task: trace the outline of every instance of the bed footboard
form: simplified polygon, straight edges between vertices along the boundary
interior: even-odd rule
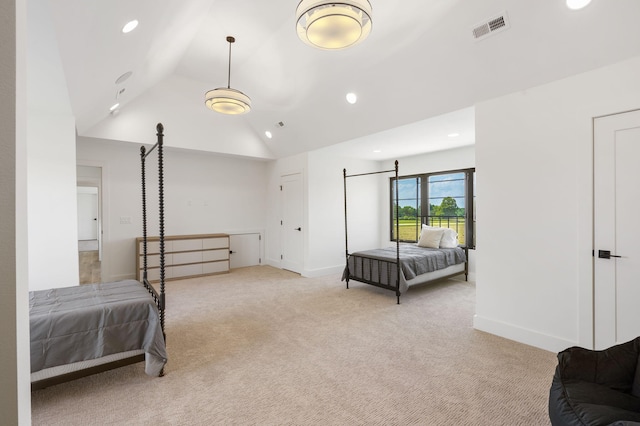
[[[413,275],[411,279],[406,278],[402,268],[398,268],[399,263],[391,258],[385,258],[378,255],[372,255],[375,250],[350,254],[348,256],[342,279],[346,281],[346,288],[349,289],[349,280],[357,281],[392,291],[396,293],[398,304],[400,295],[413,285],[431,283],[455,277],[464,274],[466,282],[468,278],[468,248],[460,247],[464,252],[464,262],[452,263],[429,272]],[[404,262],[402,255],[400,262]]]
[[[374,259],[353,255],[349,255],[343,278],[346,282],[346,288],[349,289],[349,280],[353,280],[396,292],[397,302],[399,305],[400,296],[402,292],[406,291],[406,281],[400,275],[397,262],[380,259]]]

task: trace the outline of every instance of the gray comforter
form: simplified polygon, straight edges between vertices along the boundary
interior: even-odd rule
[[[135,350],[144,350],[146,362],[145,373],[155,376],[159,375],[167,359],[165,343],[159,319],[158,309],[150,295],[141,283],[133,280],[87,285],[30,292],[31,372],[80,361],[90,360],[118,353]]]
[[[420,247],[414,244],[400,244],[400,260],[401,270],[405,280],[410,280],[422,274],[446,268],[466,261],[466,256],[464,251],[461,247],[436,249]],[[388,248],[375,249],[357,252],[350,255],[348,261],[348,272],[350,277],[361,278],[387,285],[397,286],[396,247],[386,247]],[[343,278],[347,275],[346,269]]]

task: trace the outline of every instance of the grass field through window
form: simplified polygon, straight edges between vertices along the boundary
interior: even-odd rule
[[[421,225],[419,219],[400,219],[399,224],[400,241],[412,241],[417,242],[420,235]],[[465,244],[465,218],[449,219],[447,224],[447,218],[443,218],[440,222],[437,218],[432,218],[432,226],[447,227],[456,231],[458,235],[458,240],[459,244]],[[394,227],[392,231],[393,236],[395,240],[396,227],[394,223]]]

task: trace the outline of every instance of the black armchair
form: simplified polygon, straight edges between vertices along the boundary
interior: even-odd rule
[[[558,364],[551,386],[549,398],[549,416],[553,426],[588,425],[592,426],[623,425],[640,425],[640,336],[634,340],[600,351],[595,351],[577,347],[568,348],[558,354]]]

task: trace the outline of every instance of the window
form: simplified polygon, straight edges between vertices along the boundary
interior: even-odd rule
[[[400,241],[417,242],[419,238],[422,224],[453,229],[457,232],[459,244],[474,248],[475,224],[475,210],[474,206],[475,190],[475,168],[443,172],[423,174],[403,177],[398,177],[398,209],[395,205],[396,197],[395,178],[391,178],[391,240],[396,241],[396,223],[398,224]]]

